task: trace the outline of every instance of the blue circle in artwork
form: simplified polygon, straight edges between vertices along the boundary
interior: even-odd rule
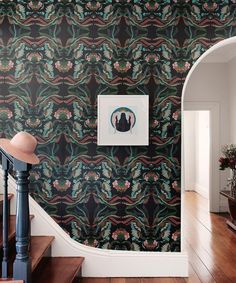
[[[132,131],[133,128],[136,122],[136,117],[134,111],[129,108],[125,107],[117,107],[112,113],[110,119],[111,124],[114,129],[119,132],[125,132]]]

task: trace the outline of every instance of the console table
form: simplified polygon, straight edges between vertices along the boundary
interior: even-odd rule
[[[222,191],[219,193],[228,199],[229,211],[231,219],[226,221],[227,225],[229,225],[232,229],[236,230],[236,199],[232,197],[231,192],[229,191]]]

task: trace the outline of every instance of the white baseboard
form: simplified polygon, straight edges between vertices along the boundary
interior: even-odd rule
[[[228,213],[229,211],[228,205],[221,205],[219,209],[220,213]]]
[[[53,235],[55,238],[52,245],[52,256],[80,256],[85,258],[82,268],[82,276],[85,277],[188,277],[188,257],[186,252],[147,252],[123,251],[105,250],[86,246],[75,241],[39,206],[37,202],[30,197],[30,213],[35,216],[31,224],[31,229],[32,235]],[[14,179],[10,177],[9,180],[9,192],[15,193],[15,184]]]
[[[209,199],[209,188],[208,190],[204,187],[196,183],[194,186],[196,192],[200,194],[202,196],[207,199]]]
[[[196,184],[189,183],[184,185],[186,186],[184,188],[183,186],[183,191],[185,191],[189,192],[194,191],[195,185]]]
[[[228,199],[221,195],[220,196],[220,206],[219,211],[223,213],[225,212],[229,212],[228,201]]]

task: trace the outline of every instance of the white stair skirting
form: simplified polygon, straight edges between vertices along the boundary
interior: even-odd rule
[[[106,250],[86,246],[75,241],[42,209],[34,199],[30,197],[29,199],[30,205],[30,213],[34,215],[31,225],[31,235],[51,235],[55,237],[52,246],[52,256],[80,256],[85,258],[82,268],[82,276],[85,277],[188,277],[188,257],[186,252],[150,252],[128,251]],[[9,192],[16,194],[15,185],[15,180],[9,175]],[[14,213],[15,205],[15,196],[12,200],[11,208],[11,212]],[[1,178],[2,173],[0,173]]]

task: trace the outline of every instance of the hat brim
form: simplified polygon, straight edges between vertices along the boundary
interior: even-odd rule
[[[21,161],[25,162],[29,164],[38,164],[40,161],[38,157],[33,153],[29,154],[26,153],[21,151],[15,147],[10,143],[10,140],[6,139],[0,139],[0,146],[4,151],[12,156],[17,159]]]

